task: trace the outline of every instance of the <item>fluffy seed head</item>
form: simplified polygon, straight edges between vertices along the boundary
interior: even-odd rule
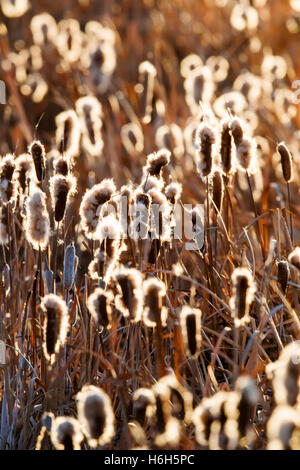
[[[49,218],[46,206],[46,195],[40,190],[36,188],[32,194],[27,200],[26,207],[26,214],[25,225],[26,237],[28,241],[32,244],[34,249],[38,250],[40,247],[43,251],[45,249],[48,243],[50,227]]]
[[[25,193],[27,186],[27,180],[30,176],[31,173],[33,169],[33,164],[32,159],[30,155],[26,153],[19,155],[15,161],[16,163],[17,178],[19,183],[19,185],[23,193]]]
[[[291,153],[289,151],[285,143],[284,142],[280,142],[277,146],[277,151],[279,154],[281,158],[281,163],[284,180],[287,182],[291,181],[293,177],[293,166]]]
[[[300,425],[299,412],[291,406],[282,405],[275,408],[267,424],[267,435],[268,439],[267,450],[299,450],[300,446],[299,439]]]
[[[298,269],[300,269],[300,247],[296,247],[290,254],[288,258],[289,263]]]
[[[143,427],[146,423],[147,420],[151,420],[155,413],[155,397],[153,392],[151,389],[143,388],[138,388],[135,392],[133,396],[133,414],[136,421]]]
[[[67,159],[61,156],[59,156],[59,157],[55,159],[53,163],[54,169],[55,174],[66,176],[68,175],[69,168],[69,164]]]
[[[55,119],[56,127],[56,144],[60,153],[65,154],[68,158],[72,159],[78,156],[79,152],[80,134],[80,124],[76,112],[73,110],[67,110],[69,111],[64,111],[58,114]]]
[[[147,160],[147,164],[145,168],[145,173],[147,173],[151,176],[155,176],[159,177],[164,166],[168,165],[168,164],[170,160],[170,156],[171,154],[169,150],[165,149],[160,149],[158,152],[148,155]]]
[[[106,291],[101,288],[97,288],[88,298],[88,308],[94,320],[96,325],[102,329],[105,328],[109,329],[111,326],[111,316],[112,312],[111,305],[113,298],[111,291]]]
[[[58,417],[53,420],[51,431],[51,440],[56,450],[64,450],[68,451],[73,450],[80,450],[80,445],[83,439],[83,437],[80,426],[79,422],[75,419],[71,417]]]
[[[219,170],[214,170],[211,177],[212,193],[212,197],[215,209],[218,213],[221,212],[224,195],[224,190],[223,175],[221,171]]]
[[[201,345],[201,317],[202,315],[201,310],[190,307],[186,305],[182,307],[180,314],[180,320],[184,343],[185,345],[186,355],[189,357],[197,357],[200,351]]]
[[[0,162],[0,195],[3,202],[4,203],[11,201],[16,198],[17,192],[17,188],[16,181],[14,177],[14,173],[16,168],[16,166],[13,155],[7,154]]]
[[[115,278],[120,288],[121,293],[116,297],[116,305],[119,310],[123,313],[124,317],[129,317],[131,321],[136,322],[140,321],[142,313],[143,304],[142,291],[143,293],[142,282],[143,280],[140,271],[133,269],[120,268],[115,274]]]
[[[42,308],[45,314],[44,335],[44,344],[43,342],[44,353],[47,359],[53,359],[53,355],[59,352],[60,347],[65,343],[68,323],[68,311],[65,303],[59,296],[52,294],[48,294],[43,299],[42,304]]]
[[[67,203],[70,196],[76,192],[76,182],[75,178],[70,175],[66,177],[62,175],[56,175],[51,178],[50,183],[50,189],[52,201],[54,209],[54,213],[55,221],[59,222],[63,219],[65,212]]]
[[[39,141],[33,141],[30,146],[28,150],[32,157],[36,173],[37,180],[40,182],[45,178],[45,149],[41,142]]]
[[[252,169],[254,169],[256,153],[256,147],[254,142],[253,139],[252,139],[248,137],[244,137],[240,143],[237,148],[237,158],[238,164],[240,169],[244,171],[252,171]]]
[[[248,323],[250,319],[249,313],[250,307],[254,299],[254,295],[256,291],[256,287],[252,276],[250,272],[247,268],[236,268],[232,275],[233,295],[230,300],[230,306],[232,310],[232,315],[236,326],[241,326]]]
[[[289,275],[289,266],[287,261],[283,260],[277,262],[277,278],[280,285],[283,293],[285,294],[286,293]]]
[[[173,205],[177,203],[181,196],[182,190],[182,186],[180,183],[172,182],[165,188],[165,194],[169,202],[169,203]]]
[[[231,133],[233,137],[234,141],[236,147],[238,147],[242,141],[244,136],[244,123],[238,118],[234,118],[230,123],[230,127]]]
[[[221,139],[220,152],[222,167],[223,171],[227,174],[231,172],[232,168],[232,137],[231,133],[230,122],[225,120],[222,124],[221,131]]]
[[[101,156],[103,148],[103,141],[101,133],[102,123],[102,108],[101,104],[96,97],[91,96],[87,96],[78,99],[76,103],[76,110],[79,117],[80,122],[83,133],[82,138],[82,143],[84,148],[91,156],[95,156],[97,157]]]
[[[88,442],[89,446],[93,448],[104,445],[109,443],[113,437],[115,432],[115,418],[110,399],[108,395],[104,391],[97,387],[90,385],[85,385],[77,395],[78,403],[77,407],[78,411],[78,418]]]
[[[195,142],[197,149],[196,153],[197,163],[197,167],[200,174],[203,178],[208,176],[211,172],[213,163],[213,147],[216,140],[215,134],[211,127],[204,123],[202,123],[197,129],[195,138]]]
[[[144,300],[143,322],[149,327],[155,327],[160,319],[162,326],[166,324],[167,313],[167,309],[162,305],[166,294],[165,284],[161,281],[155,278],[150,278],[143,282]]]

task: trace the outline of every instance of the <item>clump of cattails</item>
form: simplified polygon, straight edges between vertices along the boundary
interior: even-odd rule
[[[66,154],[70,160],[78,156],[79,152],[80,134],[80,124],[76,113],[73,109],[59,113],[55,118],[56,126],[56,144],[58,149],[61,154]]]
[[[87,190],[82,200],[80,207],[80,213],[81,221],[85,234],[89,238],[94,238],[99,219],[101,207],[102,205],[111,199],[116,190],[115,184],[112,179],[104,179],[100,184],[94,185],[91,189]]]
[[[26,236],[27,240],[31,243],[34,249],[39,250],[39,249],[44,250],[47,246],[49,238],[50,231],[50,227],[49,218],[46,205],[46,195],[40,189],[36,188],[31,195],[27,200],[26,205],[26,215],[25,226]]]
[[[285,181],[288,183],[292,180],[293,176],[293,171],[292,158],[291,154],[286,145],[284,142],[280,142],[277,146],[277,151],[279,154],[281,158],[281,164],[283,176]]]
[[[15,161],[16,165],[17,181],[18,179],[19,187],[24,195],[28,187],[28,181],[31,177],[31,175],[33,168],[33,164],[32,159],[30,155],[26,153],[23,154],[18,156]]]
[[[223,174],[221,170],[215,169],[211,175],[211,179],[212,199],[215,210],[219,213],[221,212],[223,202],[224,194],[224,189]]]
[[[151,420],[154,416],[155,412],[155,397],[152,389],[143,388],[139,388],[134,392],[133,399],[133,415],[135,420],[139,423],[141,427],[144,427],[147,421]]]
[[[144,299],[143,322],[149,327],[155,327],[159,322],[163,325],[167,324],[166,323],[167,317],[167,309],[163,305],[163,301],[166,295],[166,289],[165,284],[161,281],[155,278],[150,278],[143,282]]]
[[[143,284],[142,274],[138,270],[131,268],[132,269],[120,268],[115,272],[114,276],[120,288],[121,293],[116,296],[116,306],[122,313],[125,317],[129,317],[131,321],[138,322],[141,318],[143,306],[142,289],[142,282]]]
[[[1,199],[3,203],[7,203],[15,198],[17,194],[17,188],[16,181],[14,175],[15,170],[16,166],[13,155],[7,154],[0,162],[0,193]]]
[[[68,312],[66,304],[61,298],[54,294],[47,294],[42,301],[42,307],[45,316],[44,333],[44,338],[43,347],[46,358],[53,360],[53,355],[59,352],[61,346],[65,343],[68,323]]]
[[[293,266],[298,269],[300,269],[300,247],[296,247],[289,255],[288,258],[288,262]]]
[[[230,300],[230,306],[232,310],[232,316],[234,320],[234,324],[238,327],[247,324],[250,320],[249,314],[251,305],[253,301],[256,290],[256,286],[251,273],[247,268],[236,268],[232,274],[232,278],[233,294]]]
[[[148,61],[143,61],[139,66],[139,74],[141,90],[141,104],[142,120],[145,125],[151,122],[152,104],[154,90],[155,78],[157,73],[155,66]]]
[[[107,329],[111,327],[111,321],[112,309],[111,304],[113,300],[113,296],[111,290],[105,290],[99,287],[89,296],[88,301],[88,308],[98,328],[107,328]]]
[[[166,149],[162,149],[157,152],[149,155],[148,155],[147,159],[147,163],[144,169],[144,173],[153,176],[159,177],[163,168],[164,167],[169,164],[170,158],[170,151]]]
[[[195,436],[196,440],[201,446],[208,446],[210,450],[228,449],[235,449],[238,441],[238,430],[236,418],[236,411],[234,406],[232,406],[236,399],[234,392],[228,392],[220,391],[211,397],[203,399],[200,404],[195,409],[193,415],[193,422],[195,426]]]
[[[56,222],[60,222],[64,217],[68,201],[70,196],[74,195],[76,191],[76,181],[74,177],[70,175],[66,176],[58,174],[51,178],[50,183],[50,189],[51,195],[54,211],[54,217]]]
[[[180,321],[183,337],[187,357],[195,357],[199,354],[201,346],[201,316],[202,314],[200,309],[192,308],[186,305],[181,308],[180,314]]]
[[[56,450],[64,450],[68,451],[73,450],[80,450],[80,445],[83,440],[83,436],[81,430],[79,422],[75,419],[71,417],[58,417],[53,420],[51,431],[51,440]]]
[[[267,435],[268,439],[267,450],[300,450],[300,426],[299,411],[298,411],[292,407],[286,405],[282,405],[275,408],[267,424]]]
[[[212,170],[214,154],[214,146],[216,139],[215,133],[211,127],[207,123],[202,123],[198,128],[196,132],[196,140],[195,140],[197,151],[196,149],[196,153],[197,161],[196,160],[198,170],[202,178],[208,177]]]
[[[173,417],[171,411],[171,405],[170,401],[171,395],[171,390],[163,377],[152,388],[155,398],[156,405],[154,422],[155,436],[154,441],[156,446],[162,448],[167,446],[173,448],[178,445],[181,435],[181,428],[179,420]]]
[[[86,97],[79,98],[76,103],[76,111],[79,117],[80,122],[82,131],[82,144],[84,149],[92,156],[97,156],[99,157],[102,153],[103,145],[103,141],[101,133],[102,123],[102,107],[100,102],[95,97],[89,96],[84,96]]]
[[[281,260],[277,262],[277,278],[280,285],[283,293],[286,294],[288,284],[289,274],[289,266],[288,262],[284,260]]]
[[[115,418],[110,398],[102,389],[91,385],[85,385],[77,395],[78,405],[77,404],[78,414],[78,418],[82,428],[82,430],[86,437],[91,448],[95,448],[98,446],[103,446],[109,443],[113,437],[115,432]]]
[[[45,155],[45,149],[43,145],[40,141],[34,141],[29,147],[29,153],[30,153],[33,160],[34,165],[37,179],[40,183],[45,177],[46,166]]]

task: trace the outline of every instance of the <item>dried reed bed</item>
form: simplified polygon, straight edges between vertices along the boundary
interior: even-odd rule
[[[293,101],[291,83],[299,74],[297,51],[299,18],[295,2],[259,0],[236,2],[230,0],[121,2],[65,1],[63,12],[54,2],[42,1],[30,8],[30,2],[3,0],[0,26],[1,74],[9,92],[7,105],[1,106],[0,215],[0,328],[1,398],[0,449],[166,449],[300,449],[299,360],[300,319],[299,288],[299,107]],[[201,243],[196,250],[186,250],[187,237],[175,238],[176,204],[204,205],[204,228],[199,221],[197,207],[187,207],[194,231],[191,237]],[[129,214],[126,223],[112,212],[121,205],[125,195],[127,208],[136,208],[144,215],[139,220]],[[154,240],[149,232],[151,209],[158,204],[162,210]],[[136,238],[137,227],[145,235]]]

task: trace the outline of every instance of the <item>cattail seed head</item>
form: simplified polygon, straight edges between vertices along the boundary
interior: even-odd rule
[[[31,156],[29,154],[25,153],[26,154],[19,155],[15,161],[16,163],[17,178],[22,192],[24,193],[26,192],[27,184],[27,180],[30,176],[33,169],[33,164]]]
[[[277,262],[277,278],[280,285],[283,293],[286,294],[287,287],[289,276],[289,266],[287,261],[283,260]]]
[[[289,255],[288,258],[288,262],[293,266],[300,270],[300,247],[296,247]]]
[[[56,127],[56,144],[60,153],[66,155],[70,159],[77,157],[79,153],[80,134],[80,125],[79,120],[75,111],[73,110],[67,110],[69,111],[64,111],[58,114],[55,119]]]
[[[182,186],[180,183],[172,182],[165,188],[165,194],[170,204],[174,205],[177,203],[181,196],[182,192]]]
[[[0,193],[1,199],[3,203],[7,203],[15,199],[17,195],[17,186],[14,174],[16,166],[13,155],[7,154],[0,162]]]
[[[254,299],[254,295],[256,291],[255,283],[252,276],[250,272],[247,268],[236,268],[232,275],[233,295],[230,300],[230,306],[232,310],[232,316],[234,320],[235,326],[238,327],[248,323],[250,319],[249,313],[250,307]]]
[[[121,294],[117,295],[116,300],[116,305],[119,310],[123,313],[124,317],[129,317],[131,321],[136,322],[140,321],[142,313],[143,304],[142,291],[143,293],[142,284],[143,279],[139,270],[133,269],[120,268],[119,270],[115,272],[115,278],[121,290]]]
[[[221,212],[224,195],[224,190],[223,175],[221,171],[219,170],[214,170],[214,171],[211,176],[212,196],[214,207],[218,214],[219,213]]]
[[[145,167],[144,171],[147,175],[147,173],[151,176],[155,176],[159,177],[161,173],[163,167],[164,167],[169,164],[171,154],[169,150],[165,149],[160,149],[158,152],[148,155],[147,159],[147,163]]]
[[[239,434],[240,438],[246,436],[251,429],[252,420],[254,415],[255,408],[259,399],[259,392],[254,380],[249,376],[241,375],[237,380],[234,387],[237,394],[237,400],[236,404],[237,414],[238,414],[237,419]]]
[[[200,174],[202,178],[207,177],[211,173],[213,162],[213,147],[216,140],[215,134],[211,127],[205,123],[202,123],[197,129],[195,139],[196,149],[197,167]]]
[[[62,175],[56,175],[51,178],[50,183],[50,189],[54,210],[54,217],[56,222],[60,222],[63,218],[65,213],[67,203],[70,196],[75,194],[76,190],[76,182],[75,178],[70,175],[66,177]]]
[[[111,291],[107,290],[106,292],[103,288],[98,288],[88,297],[88,308],[97,326],[102,329],[104,328],[109,329],[111,326],[111,319],[112,311],[111,304],[113,300],[113,296]]]
[[[68,159],[65,158],[61,156],[59,156],[59,157],[55,159],[53,163],[54,169],[55,174],[62,175],[66,177],[68,175],[69,169],[69,164]]]
[[[230,128],[232,136],[234,140],[235,146],[238,147],[241,143],[243,139],[244,135],[244,123],[238,118],[234,118],[230,123]]]
[[[277,146],[277,151],[279,154],[281,158],[281,163],[284,180],[287,182],[291,181],[293,177],[293,169],[292,156],[285,143],[284,142],[280,142]]]
[[[144,388],[140,388],[135,391],[133,398],[133,412],[134,418],[143,428],[145,425],[147,420],[151,420],[155,413],[155,397],[153,391],[150,389]]]
[[[44,344],[43,342],[44,353],[47,359],[53,359],[53,355],[59,352],[60,347],[65,343],[68,323],[68,311],[65,303],[59,296],[52,294],[47,294],[42,301],[42,308],[45,314],[44,335]]]
[[[76,103],[76,110],[81,124],[82,132],[82,144],[85,150],[92,156],[98,157],[102,154],[103,146],[103,141],[101,133],[102,123],[102,108],[101,104],[96,97],[90,96],[84,96],[86,97],[79,98]]]
[[[33,160],[34,165],[36,173],[37,180],[40,182],[45,178],[45,149],[41,142],[39,141],[34,141],[29,147],[29,153],[30,153]]]
[[[180,321],[183,337],[187,357],[197,357],[200,351],[201,345],[201,317],[202,315],[201,310],[190,307],[186,305],[182,307],[180,314]]]
[[[80,445],[83,440],[83,436],[81,430],[79,422],[75,419],[71,417],[58,417],[53,420],[51,431],[51,440],[56,450],[64,450],[68,451],[73,450],[80,450]]]
[[[166,325],[167,313],[167,309],[163,305],[163,301],[165,297],[166,293],[166,289],[165,284],[161,281],[155,278],[150,278],[143,282],[144,300],[143,322],[149,327],[155,327],[160,319],[162,325]]]
[[[299,411],[290,406],[282,405],[275,408],[267,424],[267,435],[268,439],[267,450],[299,450],[300,446],[299,439],[300,426]]]
[[[113,437],[115,432],[115,418],[110,398],[104,391],[97,387],[90,385],[85,385],[77,395],[78,403],[77,407],[78,411],[78,418],[88,442],[89,446],[93,448],[104,445],[109,443]]]
[[[232,136],[231,132],[230,121],[223,121],[221,129],[221,139],[220,152],[222,167],[223,171],[227,174],[229,174],[232,170]]]
[[[251,171],[254,169],[256,153],[256,147],[254,142],[253,139],[252,139],[248,137],[244,137],[238,146],[236,156],[237,154],[237,160],[239,168],[244,171]]]
[[[82,200],[80,207],[80,212],[81,222],[86,235],[89,238],[94,238],[96,229],[98,224],[101,207],[103,204],[110,200],[116,189],[115,185],[112,179],[104,179],[100,184],[94,185],[91,189],[87,190]]]
[[[26,214],[25,225],[26,237],[28,241],[32,244],[34,249],[38,250],[39,248],[43,250],[45,249],[48,243],[50,227],[49,218],[46,206],[46,195],[40,190],[36,188],[30,197],[26,200]]]

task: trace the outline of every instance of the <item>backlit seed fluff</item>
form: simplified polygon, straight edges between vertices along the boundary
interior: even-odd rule
[[[196,149],[196,160],[197,168],[202,178],[207,177],[211,173],[213,162],[213,152],[214,144],[216,140],[215,134],[211,127],[205,123],[202,123],[197,129],[195,139]]]
[[[128,154],[134,156],[138,154],[143,151],[144,147],[144,136],[141,128],[137,123],[131,122],[122,126],[120,134],[121,139],[122,143],[126,150]]]
[[[173,205],[177,203],[181,196],[182,190],[182,186],[180,183],[172,182],[165,188],[165,194],[169,202],[169,203]]]
[[[238,147],[242,141],[243,140],[244,132],[244,123],[238,118],[234,118],[230,123],[230,128],[234,141],[236,147]]]
[[[13,155],[8,154],[0,160],[0,196],[1,202],[6,203],[16,198],[17,194],[17,186],[15,176],[15,172],[16,166]]]
[[[106,291],[101,288],[97,288],[88,298],[88,309],[94,320],[96,325],[102,329],[105,328],[109,329],[111,326],[111,317],[112,311],[111,304],[113,300],[113,296],[111,291]]]
[[[300,450],[300,442],[299,438],[300,428],[300,424],[299,411],[291,406],[282,405],[276,407],[267,423],[267,437],[268,439],[267,450]]]
[[[25,193],[28,184],[27,181],[31,176],[31,173],[33,169],[33,162],[31,156],[27,153],[25,153],[18,156],[15,161],[16,163],[16,169],[17,177],[19,184],[19,186],[22,192]]]
[[[51,440],[56,450],[64,450],[68,451],[73,450],[80,450],[80,445],[83,440],[83,436],[81,430],[79,422],[75,419],[71,417],[63,417],[61,416],[54,419],[52,424],[51,431]]]
[[[45,177],[45,169],[46,171],[45,162],[45,150],[43,144],[39,141],[35,141],[30,145],[28,150],[32,157],[35,169],[37,179],[40,183]]]
[[[104,179],[100,184],[94,185],[91,189],[87,190],[83,197],[80,207],[80,212],[81,222],[86,235],[89,238],[94,238],[96,229],[98,224],[101,207],[105,202],[109,201],[113,194],[115,193],[116,189],[115,185],[112,179]]]
[[[35,15],[32,19],[30,25],[31,30],[33,37],[34,43],[41,46],[51,43],[54,44],[58,33],[57,25],[55,19],[50,14],[46,13],[40,13],[42,14]]]
[[[44,336],[43,347],[46,358],[53,360],[53,355],[59,352],[61,346],[64,345],[66,338],[68,323],[68,312],[66,304],[61,298],[54,294],[47,294],[42,301],[42,307],[45,316],[44,331]]]
[[[50,187],[51,197],[53,205],[54,211],[54,217],[56,222],[60,222],[64,217],[67,204],[69,197],[75,194],[76,190],[76,182],[75,178],[70,175],[66,177],[62,175],[56,175],[51,178],[50,183]]]
[[[159,151],[148,155],[147,159],[147,163],[145,168],[145,172],[147,175],[147,173],[151,176],[160,176],[163,167],[164,167],[169,164],[171,154],[169,150],[165,149],[160,149]]]
[[[155,278],[150,278],[143,282],[144,301],[143,320],[146,326],[151,327],[155,327],[160,319],[162,325],[165,326],[167,317],[167,309],[163,306],[163,302],[166,295],[166,289],[165,284],[161,281]]]
[[[283,293],[285,294],[287,289],[288,282],[289,276],[289,266],[287,261],[283,260],[277,262],[277,278],[280,285]]]
[[[169,400],[171,404],[171,415],[180,421],[184,421],[186,424],[190,424],[192,418],[193,406],[193,397],[192,393],[187,390],[184,386],[179,383],[177,379],[173,373],[167,375],[160,379],[159,383],[167,386],[169,390]]]
[[[40,190],[36,188],[26,202],[26,216],[25,225],[26,237],[28,241],[32,244],[33,248],[37,250],[40,248],[44,250],[48,244],[50,228],[49,218],[46,205],[46,195]]]
[[[173,417],[171,412],[172,410],[172,405],[170,401],[171,391],[164,378],[161,378],[152,388],[155,398],[156,403],[155,422],[155,445],[163,449],[166,446],[175,447],[178,443],[180,439],[181,429],[179,420]]]
[[[232,170],[232,138],[230,126],[230,121],[225,120],[222,124],[221,131],[221,141],[220,150],[221,162],[223,171],[227,174],[231,172]]]
[[[293,266],[300,270],[300,247],[296,247],[289,255],[288,258],[288,262]]]
[[[95,448],[98,446],[103,446],[109,444],[115,433],[115,418],[110,398],[103,390],[92,385],[85,385],[82,389],[76,396],[78,402],[77,406],[78,414],[78,418],[90,447]]]
[[[189,357],[197,357],[200,351],[201,345],[201,319],[202,313],[200,309],[192,308],[186,305],[181,308],[180,314],[180,321],[186,354]]]
[[[82,144],[84,149],[92,156],[98,157],[101,156],[103,148],[103,141],[101,133],[102,123],[102,105],[96,97],[90,96],[84,96],[86,97],[79,98],[76,102],[76,111],[78,115],[82,131]]]
[[[244,137],[240,143],[237,148],[237,161],[238,165],[241,170],[246,171],[252,172],[255,170],[256,154],[256,145],[252,138]]]
[[[116,303],[116,307],[123,313],[124,317],[129,317],[130,321],[137,322],[141,320],[142,311],[143,307],[143,299],[142,295],[143,291],[142,282],[143,282],[142,275],[138,270],[132,268],[128,269],[124,268],[119,268],[115,273],[115,278],[120,288],[120,293],[116,297],[115,301]]]
[[[30,4],[28,0],[1,0],[1,6],[3,14],[7,17],[12,18],[17,18],[22,16],[26,13],[30,6]]]
[[[247,268],[236,268],[232,274],[232,278],[233,294],[230,300],[230,305],[232,312],[232,316],[234,320],[235,326],[239,327],[249,323],[250,319],[249,313],[251,304],[252,304],[256,290],[256,286],[251,273]]]
[[[62,176],[67,176],[69,171],[69,162],[67,158],[60,156],[59,156],[54,160],[53,165],[55,174],[64,175]]]
[[[58,114],[55,119],[56,127],[56,144],[60,153],[65,154],[68,158],[72,159],[78,156],[79,152],[80,135],[81,135],[80,129],[80,125],[79,120],[75,111],[73,110],[67,110],[69,111],[64,111]]]
[[[212,196],[213,203],[214,207],[217,212],[217,213],[221,212],[224,195],[224,190],[223,175],[221,171],[219,170],[214,170],[211,176]]]
[[[277,146],[277,151],[279,154],[281,158],[281,165],[284,179],[286,182],[290,182],[292,180],[293,176],[293,166],[291,153],[289,151],[285,143],[284,142],[280,142]]]
[[[133,415],[135,420],[143,427],[144,427],[147,421],[152,419],[155,413],[155,397],[152,389],[144,388],[139,388],[134,392],[133,399]]]

